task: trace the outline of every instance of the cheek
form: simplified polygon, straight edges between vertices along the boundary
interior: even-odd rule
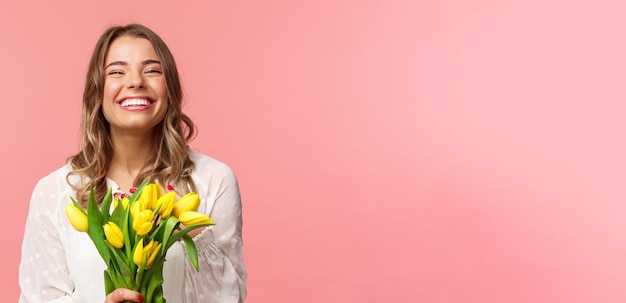
[[[105,119],[110,122],[111,115],[113,110],[113,106],[111,102],[106,102],[105,99],[101,107],[102,114],[103,114]]]
[[[159,97],[163,99],[167,99],[167,90],[165,81],[159,81],[155,83],[153,87],[154,87],[155,92],[159,95]]]
[[[109,121],[110,117],[110,113],[113,111],[114,103],[115,98],[119,92],[120,88],[120,85],[114,81],[105,81],[103,89],[102,111],[106,120]]]
[[[103,96],[104,102],[108,101],[112,101],[118,93],[121,87],[122,86],[118,83],[114,81],[105,81],[104,83],[103,92]]]

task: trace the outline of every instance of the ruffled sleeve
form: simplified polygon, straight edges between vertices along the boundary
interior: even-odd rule
[[[59,213],[64,214],[64,210],[59,209],[58,197],[60,184],[54,180],[44,178],[38,182],[33,191],[26,221],[21,254],[21,260],[19,268],[19,282],[21,290],[19,303],[35,303],[42,302],[69,303],[73,302],[71,295],[74,289],[74,285],[70,277],[68,268],[66,264],[66,258],[61,236],[58,229]]]
[[[246,287],[247,273],[244,265],[242,241],[242,206],[238,183],[234,174],[231,169],[222,165],[221,169],[212,174],[207,195],[208,199],[203,204],[199,210],[213,218],[215,225],[208,228],[194,238],[199,257],[199,272],[195,271],[190,261],[186,262],[184,291],[187,303],[196,302],[227,303],[243,303],[246,296]]]

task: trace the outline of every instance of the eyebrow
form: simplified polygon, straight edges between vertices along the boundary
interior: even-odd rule
[[[105,66],[105,69],[109,68],[110,66],[119,65],[128,65],[128,63],[124,61],[114,61]],[[150,59],[142,61],[143,66],[144,65],[153,64],[160,64],[162,63],[158,60]]]

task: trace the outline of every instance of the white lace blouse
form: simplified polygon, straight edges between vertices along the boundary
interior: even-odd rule
[[[71,202],[70,197],[76,195],[66,182],[66,176],[72,167],[68,164],[39,180],[33,191],[25,227],[19,271],[20,303],[51,302],[93,303],[104,302],[105,297],[103,272],[107,268],[88,235],[77,231],[70,224],[64,210],[65,205]],[[214,302],[224,303],[228,302],[241,303],[245,300],[247,275],[243,259],[242,234],[242,212],[240,195],[236,177],[227,165],[196,151],[190,151],[189,155],[195,166],[192,176],[201,199],[200,211],[210,216],[216,225],[210,227],[194,238],[198,252],[200,267],[197,273],[189,261],[182,243],[177,243],[169,249],[164,267],[164,296],[168,302],[179,303]],[[115,190],[120,188],[110,179],[107,184]]]

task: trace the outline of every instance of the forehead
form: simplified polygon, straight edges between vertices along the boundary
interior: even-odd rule
[[[151,59],[152,60],[157,60],[159,59],[151,42],[145,38],[128,36],[122,36],[114,40],[110,45],[105,58],[105,65],[111,62],[117,61],[121,61],[130,63],[135,62],[140,62]]]

